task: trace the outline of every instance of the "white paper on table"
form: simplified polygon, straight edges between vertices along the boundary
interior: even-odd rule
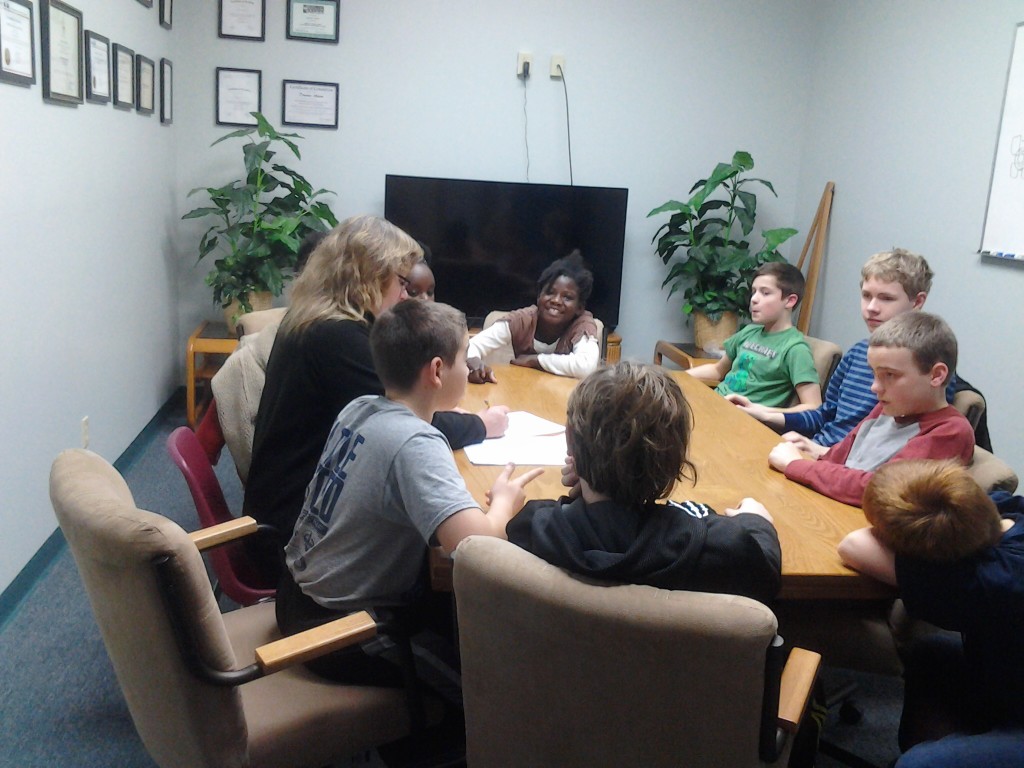
[[[486,440],[481,444],[466,446],[464,450],[471,463],[478,465],[503,465],[509,462],[525,465],[561,466],[564,462],[567,451],[564,426],[541,418],[528,412],[517,411],[509,413],[509,427],[503,437]]]

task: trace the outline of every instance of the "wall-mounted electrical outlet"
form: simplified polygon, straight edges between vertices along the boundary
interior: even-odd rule
[[[84,416],[81,421],[81,441],[83,449],[87,449],[89,445],[89,416]]]
[[[550,78],[562,78],[564,70],[566,65],[564,56],[558,55],[553,55],[551,58],[550,73]]]
[[[532,54],[524,52],[519,52],[517,59],[517,69],[516,71],[517,77],[524,79],[528,78],[532,68]]]

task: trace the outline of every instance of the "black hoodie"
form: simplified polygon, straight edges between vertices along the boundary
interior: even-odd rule
[[[508,540],[553,564],[571,572],[600,580],[651,585],[658,588],[737,594],[769,604],[779,591],[781,580],[781,549],[774,526],[759,515],[745,513],[732,517],[720,516],[707,506],[690,502],[647,505],[639,509],[627,508],[611,500],[587,505],[581,497],[571,501],[564,497],[557,501],[531,501],[507,525]]]

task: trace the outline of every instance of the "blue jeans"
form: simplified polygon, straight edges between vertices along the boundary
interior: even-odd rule
[[[923,742],[912,748],[899,759],[895,768],[972,768],[984,766],[984,768],[1024,768],[1024,730],[994,730],[986,733],[975,735],[954,734],[935,741]]]

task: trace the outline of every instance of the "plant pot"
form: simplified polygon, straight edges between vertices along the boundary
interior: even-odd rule
[[[244,312],[239,301],[235,298],[223,311],[229,333],[234,336],[237,335],[237,320]],[[249,293],[248,299],[253,311],[259,311],[271,309],[273,305],[273,295],[268,291]]]
[[[738,327],[738,317],[736,313],[730,312],[723,313],[717,322],[710,321],[704,313],[693,312],[694,324],[694,342],[697,347],[711,353],[719,353],[722,348],[723,342],[735,333]]]

